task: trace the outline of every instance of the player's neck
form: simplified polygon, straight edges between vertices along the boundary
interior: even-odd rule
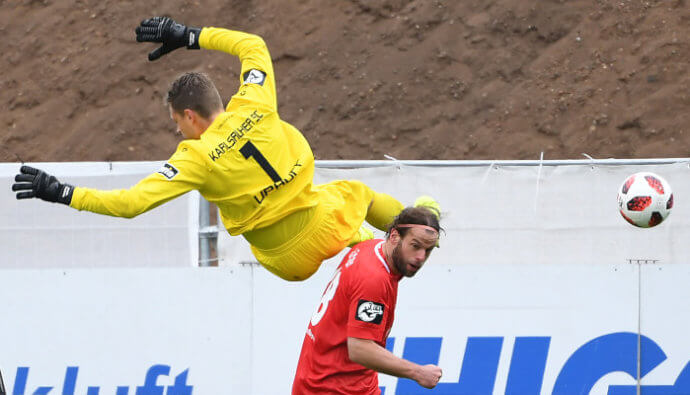
[[[209,118],[202,118],[200,117],[198,121],[200,130],[199,136],[205,132],[215,120],[222,112],[223,111],[219,111],[210,115]]]

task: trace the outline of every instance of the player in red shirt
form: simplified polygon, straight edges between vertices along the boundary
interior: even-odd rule
[[[318,309],[310,320],[303,344],[292,389],[293,395],[316,394],[380,394],[377,372],[414,380],[427,389],[435,387],[443,373],[437,365],[422,366],[398,357],[384,348],[393,323],[399,281],[404,277],[412,277],[425,263],[438,240],[440,228],[438,216],[423,206],[403,209],[390,226],[385,240],[375,239],[360,243],[353,247],[340,264],[322,296]]]

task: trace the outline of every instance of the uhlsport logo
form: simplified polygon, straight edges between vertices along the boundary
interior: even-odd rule
[[[376,324],[380,324],[382,320],[384,310],[384,306],[380,304],[369,301],[363,300],[359,300],[358,305],[356,319],[361,321],[368,322]]]
[[[247,84],[254,84],[263,85],[265,80],[266,74],[263,72],[259,70],[255,69],[251,69],[244,74],[244,83]]]

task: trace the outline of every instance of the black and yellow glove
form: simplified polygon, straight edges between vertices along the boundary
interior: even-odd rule
[[[16,195],[17,199],[39,198],[46,201],[60,203],[69,205],[71,201],[74,189],[72,185],[60,183],[57,178],[39,169],[24,165],[20,169],[20,173],[15,176],[15,182],[12,186],[12,191],[19,191]]]
[[[149,42],[162,43],[162,46],[151,51],[148,56],[149,61],[153,61],[174,50],[185,46],[189,49],[200,49],[198,41],[201,28],[188,27],[175,21],[168,17],[160,17],[158,16],[141,21],[140,26],[135,28],[137,42]]]

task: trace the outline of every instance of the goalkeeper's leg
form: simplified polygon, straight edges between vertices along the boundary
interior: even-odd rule
[[[390,195],[383,193],[373,192],[374,196],[369,206],[366,217],[366,222],[378,229],[385,232],[388,230],[388,226],[399,213],[404,209],[404,205]],[[414,201],[414,207],[424,207],[430,210],[440,218],[440,206],[431,196],[421,196]],[[374,234],[366,225],[362,224],[357,232],[353,237],[348,244],[350,247],[360,242],[373,238]]]
[[[366,220],[368,223],[380,230],[387,231],[387,227],[393,220],[404,208],[403,204],[388,194],[374,192],[374,197],[371,202],[367,213]],[[429,196],[419,196],[414,203],[414,207],[424,207],[432,211],[440,219],[440,206],[436,200]]]
[[[374,196],[369,206],[366,217],[366,221],[371,225],[380,230],[386,232],[388,226],[400,212],[404,209],[404,205],[390,195],[384,193],[374,192]]]
[[[388,226],[393,220],[404,208],[403,204],[388,194],[372,191],[373,197],[368,207],[365,219],[367,223],[382,231],[386,232]],[[360,242],[374,238],[373,231],[364,224],[362,224],[358,231],[348,243],[349,248],[350,247]]]

